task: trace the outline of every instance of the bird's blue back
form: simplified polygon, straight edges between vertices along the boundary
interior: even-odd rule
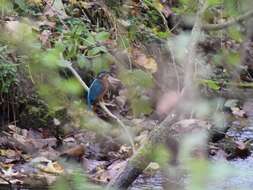
[[[91,110],[91,105],[94,104],[95,100],[100,96],[104,89],[102,81],[98,79],[95,79],[90,86],[87,97],[87,100],[88,106]]]

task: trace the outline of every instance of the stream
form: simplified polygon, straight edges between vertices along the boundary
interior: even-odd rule
[[[236,174],[219,181],[213,182],[209,185],[207,185],[206,189],[211,190],[236,190],[234,189],[243,190],[248,190],[252,189],[253,185],[253,172],[252,168],[253,164],[253,157],[251,156],[246,159],[238,159],[231,161],[230,160],[228,164],[232,167],[234,171],[241,171],[240,175]],[[130,190],[166,190],[163,187],[164,182],[166,181],[161,173],[158,172],[152,176],[148,176],[142,175],[136,180]],[[187,182],[183,181],[183,184],[184,182],[187,187]],[[249,171],[248,173],[246,172]]]
[[[251,151],[251,155],[244,159],[239,158],[233,159],[229,161],[225,161],[225,162],[229,168],[230,174],[227,174],[227,177],[222,178],[218,181],[212,181],[208,186],[207,184],[205,189],[212,190],[230,190],[234,189],[243,190],[247,190],[252,189],[253,185],[253,156]],[[246,125],[242,127],[238,121],[234,121],[231,128],[226,132],[226,135],[236,140],[245,142],[245,141],[249,140],[253,140],[253,98],[245,102],[243,108],[246,112],[248,117],[247,120]],[[152,176],[144,175],[139,176],[130,189],[131,190],[164,190],[163,185],[166,180],[163,175],[159,171]],[[182,183],[187,187],[187,180],[183,179]],[[214,166],[219,159],[213,158],[213,162]],[[252,141],[250,145],[253,148],[253,141]],[[219,175],[220,170],[218,170],[216,175]]]

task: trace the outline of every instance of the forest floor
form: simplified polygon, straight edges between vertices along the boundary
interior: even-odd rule
[[[14,48],[12,43],[0,47],[0,61],[23,66],[24,60],[36,62],[41,57],[46,60],[46,64],[40,67],[28,65],[25,69],[8,70],[8,75],[20,76],[18,83],[14,81],[10,92],[0,93],[3,104],[0,117],[2,124],[0,140],[0,189],[47,189],[58,187],[62,184],[68,187],[89,189],[108,184],[126,165],[128,161],[135,152],[124,129],[117,128],[110,113],[129,125],[128,130],[133,139],[135,150],[142,146],[152,130],[164,119],[164,115],[169,114],[180,100],[180,95],[174,87],[182,86],[182,77],[173,64],[174,60],[169,52],[164,53],[164,34],[176,37],[176,33],[168,34],[164,32],[152,31],[158,36],[154,37],[152,32],[141,25],[123,36],[125,31],[119,26],[115,27],[115,18],[105,6],[93,1],[82,3],[76,6],[58,1],[57,5],[44,5],[39,8],[27,6],[19,3],[15,15],[4,16],[1,20],[9,34],[20,35],[17,31],[24,32],[22,28],[28,24],[33,27],[23,28],[33,44],[23,44],[24,38],[19,48]],[[220,65],[214,66],[210,58],[222,47],[234,52],[240,52],[240,43],[222,36],[215,38],[211,35],[198,45],[198,50],[214,70],[213,78],[201,80],[200,94],[209,101],[221,98],[223,102],[220,110],[226,119],[223,123],[223,129],[215,133],[208,141],[208,159],[212,162],[224,161],[237,170],[246,171],[252,166],[253,136],[253,114],[252,83],[243,84],[235,83],[240,92],[226,91],[228,80],[232,78],[228,72],[230,66],[221,69]],[[97,73],[102,70],[110,70],[113,74],[110,91],[105,98],[106,105],[109,110],[109,114],[101,107],[94,113],[90,113],[84,105],[83,90],[81,85],[77,84],[72,80],[67,84],[61,82],[57,83],[63,90],[55,91],[54,83],[55,71],[44,70],[46,66],[53,70],[54,66],[49,65],[58,59],[56,52],[63,47],[65,59],[73,61],[73,67],[79,74],[85,83],[90,84]],[[170,180],[163,175],[163,169],[158,163],[152,162],[135,181],[130,188],[131,190],[144,189],[166,189],[162,186]],[[210,182],[210,189],[229,189],[240,188],[244,184],[246,189],[252,187],[252,173],[239,177],[235,175],[230,176],[225,182]],[[215,125],[209,115],[203,117],[201,121],[191,116],[182,114],[181,123],[186,126],[193,121],[197,123],[203,121]],[[64,102],[56,112],[51,115],[50,106],[52,102],[57,104],[62,92],[71,91],[60,103]],[[164,60],[170,60],[168,71],[174,78],[163,78],[164,65],[168,64]],[[159,26],[156,30],[163,30],[161,16],[156,12],[154,22]],[[57,71],[63,82],[71,76],[69,71]],[[173,183],[187,184],[187,177],[183,176]],[[165,6],[163,15],[170,14],[169,7]],[[125,26],[129,24],[119,19],[117,24]],[[131,14],[135,14],[142,6],[136,6]],[[80,111],[78,106],[71,106],[76,103],[86,109]],[[83,116],[86,127],[82,127],[82,119],[77,120]],[[31,20],[21,19],[21,15],[25,15]],[[37,41],[43,51],[36,49]],[[105,131],[102,127],[114,126]],[[151,78],[155,80],[154,85],[150,85]],[[114,64],[120,59],[122,64]],[[146,43],[140,43],[143,37]],[[119,49],[117,40],[121,41]],[[44,81],[48,86],[41,85]],[[44,102],[50,95],[50,100]],[[143,6],[146,12],[148,7]],[[118,37],[118,32],[123,35]],[[35,37],[31,34],[35,31]],[[45,50],[49,54],[43,54]],[[34,57],[34,53],[40,55]]]

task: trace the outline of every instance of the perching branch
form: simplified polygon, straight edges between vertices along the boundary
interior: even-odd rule
[[[247,12],[246,13],[241,15],[234,18],[229,19],[228,21],[220,24],[203,24],[201,28],[203,30],[208,31],[212,31],[225,29],[233,25],[238,23],[239,22],[244,21],[252,17],[253,17],[253,10],[251,10]],[[194,23],[190,22],[188,22],[188,23],[183,20],[185,20],[184,17],[183,17],[180,24],[182,27],[189,28],[193,28]]]
[[[234,18],[232,18],[228,21],[224,23],[218,24],[204,24],[202,27],[202,29],[208,31],[213,30],[217,30],[224,29],[233,25],[237,23],[248,19],[252,17],[253,15],[253,10],[251,10],[247,12],[246,13]]]
[[[100,102],[100,105],[103,110],[113,119],[122,127],[126,134],[132,147],[134,152],[135,152],[134,142],[128,130],[126,125],[116,116],[111,112],[107,108],[104,103],[105,102]],[[89,91],[89,87],[86,84],[82,79],[80,76],[72,66],[72,63],[68,61],[64,60],[62,62],[62,66],[67,67],[74,75],[78,80],[82,86],[86,91]]]
[[[126,134],[133,149],[133,152],[136,152],[134,145],[134,142],[132,138],[130,133],[129,132],[129,131],[122,121],[108,110],[104,103],[105,102],[100,102],[100,105],[105,112],[112,118],[122,127]]]

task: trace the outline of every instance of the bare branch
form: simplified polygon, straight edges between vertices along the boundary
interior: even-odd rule
[[[204,24],[202,27],[202,29],[207,31],[214,30],[219,30],[224,29],[233,25],[237,23],[248,19],[252,17],[253,15],[253,10],[251,10],[249,11],[244,14],[234,18],[232,18],[228,21],[224,23],[218,24]]]
[[[194,77],[195,73],[194,69],[194,65],[196,58],[196,47],[199,40],[201,31],[202,25],[201,19],[204,12],[207,7],[207,4],[205,0],[199,0],[199,10],[197,13],[195,23],[191,32],[190,41],[187,50],[186,57],[185,61],[186,60],[184,84],[185,88],[188,94],[189,89],[192,88],[192,84]]]
[[[208,31],[212,31],[225,29],[233,25],[246,20],[251,19],[249,18],[253,17],[253,10],[251,10],[241,15],[234,18],[229,19],[228,21],[220,24],[203,24],[201,28],[203,30]],[[187,19],[183,19],[185,18],[183,17],[180,19],[181,21],[180,25],[183,27],[188,28],[193,28],[194,23],[190,22],[186,22]]]

